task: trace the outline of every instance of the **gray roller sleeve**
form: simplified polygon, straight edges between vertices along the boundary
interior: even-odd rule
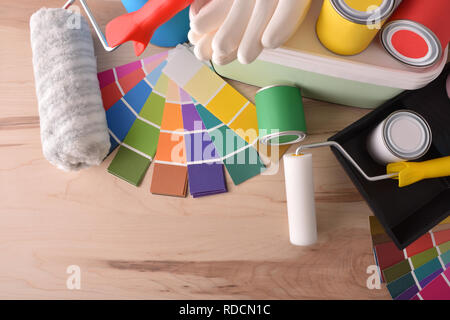
[[[39,110],[42,147],[44,155],[49,162],[64,170],[76,170],[100,164],[109,152],[110,144],[106,118],[97,77],[97,67],[92,38],[88,24],[82,16],[67,10],[42,8],[32,15],[30,22],[34,71]]]

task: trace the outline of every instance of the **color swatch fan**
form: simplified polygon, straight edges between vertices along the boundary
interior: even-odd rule
[[[104,107],[106,112],[107,120],[112,142],[111,151],[123,142],[143,106],[152,92],[153,88],[160,76],[168,53],[166,52],[139,61],[105,71],[98,74]]]
[[[136,186],[140,185],[151,163],[154,162],[153,174],[150,191],[157,194],[185,197],[189,188],[193,198],[227,192],[224,168],[228,171],[233,182],[237,185],[265,171],[265,166],[258,152],[258,130],[255,106],[202,63],[197,60],[187,48],[181,46],[169,52],[165,52],[102,72],[98,74],[112,145],[110,152],[119,148],[108,168],[110,173]]]
[[[449,271],[450,263],[450,218],[445,219],[437,226],[407,247],[403,250],[399,250],[384,231],[376,217],[370,215],[369,219],[375,260],[379,269],[381,280],[386,282],[386,286],[393,299],[398,300],[450,300],[450,275]]]

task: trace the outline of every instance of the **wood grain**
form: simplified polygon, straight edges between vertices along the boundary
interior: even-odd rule
[[[0,12],[0,67],[0,217],[0,299],[26,298],[101,299],[105,298],[170,299],[223,299],[381,299],[390,298],[386,290],[370,290],[366,288],[366,268],[373,263],[367,217],[371,212],[329,150],[313,150],[319,236],[319,243],[306,249],[289,245],[283,173],[282,165],[276,174],[259,176],[235,188],[228,176],[229,193],[200,199],[180,199],[151,195],[149,191],[152,167],[139,189],[107,173],[106,169],[111,160],[111,155],[101,166],[76,173],[65,173],[51,166],[42,156],[29,39],[29,17],[41,6],[60,7],[64,1],[23,0],[3,3]],[[322,141],[366,114],[367,110],[339,106],[312,100],[305,100],[309,136],[306,143]],[[99,71],[135,60],[129,43],[113,53],[105,53],[96,39]],[[98,0],[89,2],[102,25],[124,11],[119,1]],[[81,290],[67,290],[66,285],[66,267],[78,264],[81,268]],[[239,90],[252,100],[256,88],[232,82]],[[143,55],[150,55],[164,49],[151,47]]]

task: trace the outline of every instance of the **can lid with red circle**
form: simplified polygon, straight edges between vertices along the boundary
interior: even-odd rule
[[[385,25],[382,32],[381,37],[382,43],[386,50],[395,58],[402,62],[412,66],[421,67],[428,67],[439,61],[442,55],[442,49],[440,41],[432,31],[423,25],[417,22],[409,20],[395,20]]]

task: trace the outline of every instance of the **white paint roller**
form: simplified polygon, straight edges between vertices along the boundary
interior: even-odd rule
[[[392,178],[399,175],[397,172],[378,176],[370,176],[365,173],[344,149],[341,145],[334,141],[324,142],[306,145],[300,145],[297,149],[295,154],[288,154],[283,157],[284,161],[287,202],[290,238],[291,244],[304,246],[314,244],[317,240],[317,231],[315,211],[314,192],[314,186],[312,168],[312,155],[302,153],[303,150],[307,149],[325,147],[333,147],[336,149],[355,167],[363,177],[369,181],[378,181]]]
[[[317,242],[317,232],[314,195],[314,187],[312,167],[312,154],[288,154],[283,157],[284,161],[285,177],[288,215],[290,242],[295,245],[302,246],[306,246],[311,245]]]
[[[64,170],[76,170],[94,165],[99,165],[107,155],[110,147],[110,143],[105,113],[103,107],[97,75],[97,68],[93,42],[87,22],[80,14],[63,9],[52,9],[42,8],[33,15],[30,21],[33,61],[37,95],[39,107],[42,146],[44,155],[51,163]],[[74,19],[80,23],[73,23]]]

